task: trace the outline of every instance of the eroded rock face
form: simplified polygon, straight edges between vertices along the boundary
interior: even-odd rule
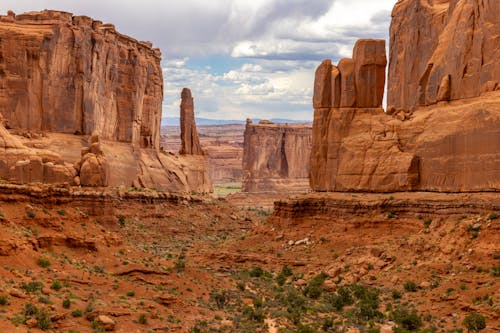
[[[392,14],[389,74],[388,97],[388,106],[397,110],[413,110],[421,106],[427,106],[443,101],[477,97],[486,92],[493,91],[500,88],[500,15],[500,2],[471,0],[465,1],[452,0],[426,1],[403,0],[397,3]]]
[[[384,192],[416,190],[453,192],[476,191],[500,191],[500,93],[498,89],[500,50],[499,36],[500,22],[497,15],[491,15],[490,11],[498,12],[500,3],[488,1],[403,1],[396,3],[391,28],[391,40],[389,82],[389,106],[386,114],[380,107],[383,83],[381,76],[383,69],[382,45],[356,43],[353,59],[342,59],[337,66],[340,74],[340,103],[333,102],[339,93],[335,87],[339,80],[337,70],[333,68],[330,82],[326,74],[327,70],[318,70],[315,85],[313,139],[311,158],[311,187],[318,191],[363,191]],[[315,103],[319,100],[328,101],[327,97],[318,96],[332,90],[331,106]],[[320,68],[329,67],[329,61],[321,63]]]
[[[309,159],[311,147],[311,141],[312,127],[304,125],[274,124],[263,120],[258,124],[253,124],[251,120],[247,120],[244,138],[243,165],[243,177],[242,192],[282,192],[305,191],[309,189],[308,179],[309,173]]]
[[[314,109],[325,108],[380,108],[383,100],[385,80],[385,69],[387,64],[384,40],[362,39],[357,41],[353,53],[353,59],[345,58],[340,60],[337,66],[332,65],[331,60],[324,60],[316,71],[314,87],[313,103]]]
[[[84,16],[74,16],[67,12],[43,11],[16,15],[11,12],[6,16],[0,16],[0,110],[9,128],[39,131],[85,134],[90,135],[95,130],[103,139],[130,143],[138,147],[159,149],[159,130],[163,89],[162,73],[160,63],[161,55],[159,49],[152,49],[150,43],[137,41],[115,31],[114,26],[100,22]]]
[[[204,155],[205,153],[201,147],[196,125],[194,114],[194,103],[192,95],[190,89],[184,88],[181,94],[180,119],[181,133],[181,144],[180,155]]]
[[[211,192],[211,186],[208,174],[208,162],[188,155],[183,158],[175,157],[160,151],[159,140],[163,86],[160,51],[153,48],[150,42],[140,42],[116,32],[112,25],[64,12],[43,11],[16,15],[11,12],[6,16],[0,16],[0,113],[4,119],[0,129],[0,179],[19,183],[32,183],[36,182],[90,186],[131,186],[178,192]]]

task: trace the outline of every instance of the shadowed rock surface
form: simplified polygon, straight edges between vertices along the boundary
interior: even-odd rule
[[[242,192],[282,192],[305,191],[309,190],[309,159],[311,147],[311,136],[312,130],[310,126],[304,125],[275,124],[268,121],[262,121],[258,124],[253,124],[251,120],[247,120],[244,137]]]

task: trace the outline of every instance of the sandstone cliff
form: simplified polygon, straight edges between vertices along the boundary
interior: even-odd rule
[[[443,101],[477,97],[486,92],[499,89],[500,81],[500,11],[500,2],[471,0],[464,1],[450,0],[429,1],[425,0],[400,0],[393,9],[391,29],[388,99],[388,108],[409,110]]]
[[[89,18],[56,11],[43,11],[16,15],[10,11],[7,16],[0,16],[0,113],[5,118],[0,128],[0,157],[0,178],[17,183],[40,182],[89,186],[133,186],[180,192],[207,192],[212,190],[208,177],[208,162],[187,154],[183,159],[160,152],[159,142],[163,83],[160,51],[147,42],[140,42],[116,32],[113,26]]]
[[[313,129],[313,145],[311,155],[311,187],[318,191],[369,191],[382,192],[415,190],[456,192],[465,191],[500,191],[500,93],[498,89],[500,56],[499,30],[500,20],[491,12],[498,12],[497,2],[461,1],[402,1],[396,4],[391,28],[390,67],[388,80],[389,105],[387,114],[381,108],[381,81],[376,80],[382,73],[382,50],[367,58],[369,74],[359,70],[355,60],[363,41],[356,43],[353,59],[342,59],[336,67],[325,61],[317,69],[313,102],[315,110]],[[358,76],[371,79],[357,80]],[[371,100],[378,103],[364,103]]]
[[[251,120],[247,120],[244,137],[242,192],[280,192],[305,191],[309,189],[308,179],[309,169],[309,159],[311,147],[311,127],[303,125],[274,124],[262,120],[260,124],[253,124]]]
[[[159,130],[163,89],[162,73],[160,63],[161,55],[159,49],[153,49],[149,42],[140,42],[116,32],[113,25],[102,23],[83,16],[73,16],[68,12],[44,11],[16,15],[11,12],[6,16],[0,17],[0,74],[2,78],[0,89],[0,110],[9,128],[67,133],[90,134],[95,131],[104,139],[131,143],[135,146],[159,148]]]

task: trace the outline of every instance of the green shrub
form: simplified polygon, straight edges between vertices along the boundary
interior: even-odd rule
[[[37,321],[37,325],[39,329],[45,330],[50,329],[52,323],[51,320],[50,314],[44,309],[38,312],[36,316]]]
[[[69,298],[65,298],[62,303],[63,308],[68,309],[70,308],[71,304],[71,302]]]
[[[491,272],[492,276],[497,277],[499,277],[500,275],[500,265],[496,265],[491,268]]]
[[[488,217],[489,220],[494,220],[498,218],[499,216],[498,214],[494,213],[490,213]]]
[[[393,290],[392,291],[392,297],[395,301],[397,299],[401,299],[402,297],[402,292],[396,289],[395,289]]]
[[[3,306],[8,305],[8,295],[1,295],[0,298],[0,305],[2,305]]]
[[[24,305],[23,312],[26,317],[30,317],[36,315],[38,312],[38,308],[34,305],[30,303],[28,303]]]
[[[470,332],[478,332],[486,328],[486,320],[484,316],[478,313],[472,312],[467,315],[464,319],[462,323],[467,329]]]
[[[27,292],[29,293],[33,293],[41,290],[43,286],[43,283],[39,281],[34,281],[27,283],[23,283],[21,287]]]
[[[72,311],[72,316],[76,318],[78,317],[82,317],[83,313],[83,311],[79,309],[76,309]]]
[[[66,211],[64,209],[61,209],[57,210],[57,213],[62,216],[65,216],[66,215]]]
[[[416,283],[410,280],[404,284],[404,289],[408,292],[415,292],[417,291],[417,287]]]
[[[33,210],[29,210],[27,213],[27,216],[32,219],[33,219],[37,216],[36,215]]]
[[[135,295],[135,291],[128,291],[127,294],[127,296],[132,297],[136,296]]]
[[[310,298],[316,299],[320,297],[323,291],[322,287],[321,287],[328,276],[327,274],[322,272],[311,279],[308,284],[304,289],[304,295]]]
[[[253,266],[251,270],[249,272],[250,277],[260,278],[261,277],[264,275],[264,271],[261,267],[255,266]]]
[[[409,331],[414,331],[419,329],[422,325],[422,320],[415,309],[410,311],[403,307],[398,308],[390,314],[390,318],[402,328]]]
[[[46,268],[50,267],[51,263],[50,262],[47,258],[39,258],[37,262],[37,264],[41,267]]]
[[[147,318],[145,314],[140,314],[138,321],[140,324],[145,325],[147,324]]]
[[[427,229],[431,224],[432,222],[432,219],[428,218],[424,220],[424,225]]]
[[[221,291],[223,292],[217,293],[219,292],[214,292],[210,295],[214,302],[215,301],[217,308],[222,309],[228,304],[230,298],[228,292],[225,290]]]
[[[56,280],[56,281],[53,282],[51,286],[51,289],[58,291],[62,288],[62,284],[61,282]]]

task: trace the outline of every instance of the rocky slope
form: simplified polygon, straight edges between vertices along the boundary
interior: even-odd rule
[[[160,127],[163,86],[160,51],[147,42],[140,42],[116,32],[113,26],[89,18],[56,11],[43,11],[16,15],[11,12],[0,18],[0,112],[3,116],[0,131],[4,149],[0,151],[3,158],[0,164],[0,178],[19,183],[42,182],[89,186],[134,186],[181,192],[211,192],[207,162],[202,158],[189,154],[182,158],[159,152]]]
[[[242,192],[276,192],[305,191],[309,189],[309,158],[311,146],[311,127],[304,125],[274,124],[263,120],[258,124],[253,124],[251,120],[247,120],[244,137],[243,164],[243,177]]]
[[[308,194],[306,206],[299,200],[278,203],[273,216],[254,207],[241,209],[230,206],[226,201],[145,191],[75,189],[71,188],[14,186],[0,183],[0,330],[7,332],[42,332],[41,328],[67,332],[71,329],[86,332],[105,328],[117,332],[144,332],[150,330],[176,332],[266,332],[307,330],[315,332],[362,331],[374,326],[387,333],[416,324],[417,329],[444,332],[464,327],[463,320],[473,312],[485,318],[485,332],[495,332],[500,324],[499,293],[500,255],[496,240],[500,226],[498,194],[444,194],[422,193],[388,195],[384,194]]]
[[[385,51],[382,41],[360,40],[355,46],[352,59],[342,59],[337,66],[332,66],[330,61],[324,61],[316,72],[313,103],[315,110],[311,159],[311,187],[318,191],[366,191],[383,192],[417,190],[454,192],[467,191],[500,191],[500,89],[498,91],[500,50],[498,40],[499,18],[489,14],[496,9],[496,2],[462,1],[436,1],[431,4],[425,1],[399,1],[394,9],[391,29],[390,66],[388,79],[389,103],[387,114],[381,108]]]

